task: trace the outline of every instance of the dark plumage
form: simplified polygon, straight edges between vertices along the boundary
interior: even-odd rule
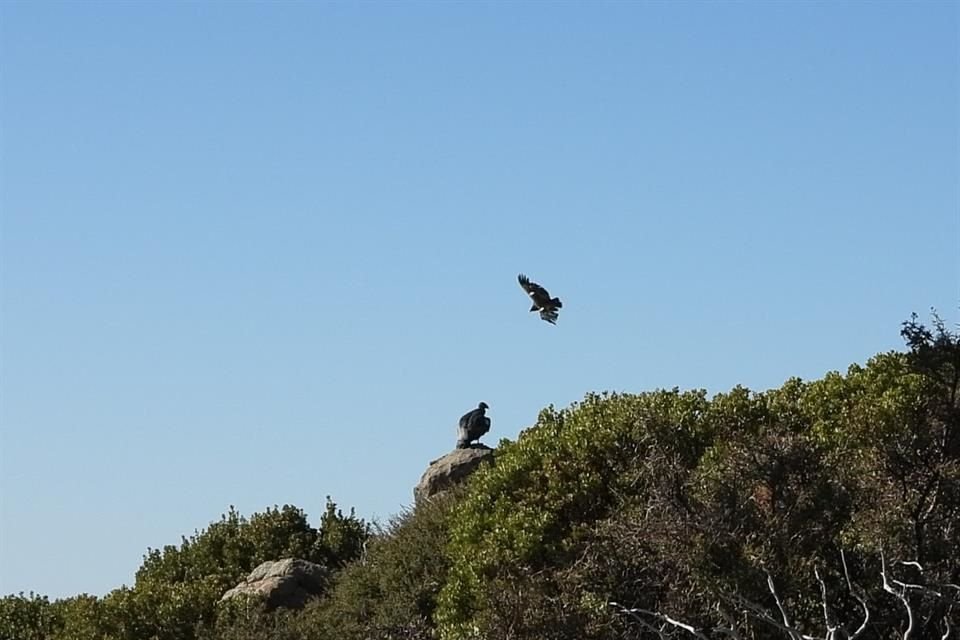
[[[531,281],[523,274],[519,274],[518,279],[520,285],[532,300],[531,312],[538,311],[541,319],[552,324],[556,324],[559,309],[562,308],[562,303],[559,298],[551,298],[547,290],[540,285]]]
[[[460,419],[459,423],[457,448],[468,448],[473,440],[477,440],[489,431],[491,422],[489,418],[485,416],[485,410],[489,407],[485,402],[481,402],[477,408],[463,415]]]

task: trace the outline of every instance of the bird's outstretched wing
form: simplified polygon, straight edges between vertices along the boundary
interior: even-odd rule
[[[550,296],[546,289],[534,282],[532,282],[523,274],[518,274],[518,281],[520,285],[538,306],[543,306],[544,303],[550,301]]]

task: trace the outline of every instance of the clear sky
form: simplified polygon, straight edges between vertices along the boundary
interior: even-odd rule
[[[953,323],[960,300],[960,170],[957,2],[569,3],[53,3],[0,1],[0,425],[0,593],[101,594],[132,580],[145,549],[178,542],[234,505],[245,514],[288,502],[305,509],[316,525],[326,497],[381,521],[403,508],[427,463],[454,448],[457,417],[483,400],[491,406],[489,444],[516,436],[547,405],[566,406],[590,391],[779,386],[790,375],[811,379],[901,345],[900,322],[935,305]],[[565,302],[557,327],[538,320],[515,281],[522,270]]]

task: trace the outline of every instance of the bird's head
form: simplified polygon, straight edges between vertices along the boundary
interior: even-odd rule
[[[484,402],[480,402],[479,405],[479,409],[484,410],[488,409],[490,407]]]

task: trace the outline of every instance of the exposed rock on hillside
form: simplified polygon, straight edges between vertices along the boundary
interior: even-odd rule
[[[220,601],[242,596],[250,596],[262,599],[269,610],[279,607],[292,608],[300,608],[312,597],[319,595],[326,589],[327,571],[323,566],[300,559],[285,559],[265,562],[254,569],[244,581],[224,594]]]
[[[431,462],[414,491],[414,495],[417,502],[427,499],[462,482],[479,467],[484,460],[493,460],[494,450],[484,445],[478,443],[465,448],[456,449],[438,459]]]

